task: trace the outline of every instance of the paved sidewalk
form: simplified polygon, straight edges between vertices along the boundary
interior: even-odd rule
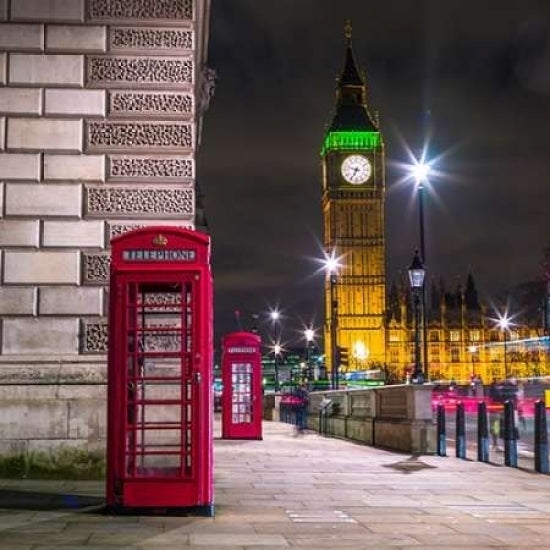
[[[550,476],[447,457],[424,456],[417,458],[311,434],[294,438],[290,425],[264,422],[264,441],[215,441],[216,514],[214,518],[135,517],[113,517],[94,512],[103,498],[103,484],[98,482],[57,482],[0,480],[0,550],[107,549],[112,548],[159,549],[193,548],[203,550],[267,550],[291,547],[315,549],[397,549],[418,550],[465,549],[474,550],[483,548],[545,550],[550,549]]]

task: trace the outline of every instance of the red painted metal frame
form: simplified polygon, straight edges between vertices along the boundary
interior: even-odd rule
[[[107,504],[114,510],[196,509],[210,516],[213,504],[213,480],[212,323],[213,319],[212,282],[210,267],[210,238],[204,234],[179,228],[161,226],[135,230],[111,240],[108,384]],[[168,305],[157,302],[158,292],[173,300]]]
[[[229,334],[222,338],[222,381],[223,385],[222,402],[222,438],[227,439],[262,439],[262,422],[263,410],[262,387],[261,340],[257,334],[248,332],[237,332]]]

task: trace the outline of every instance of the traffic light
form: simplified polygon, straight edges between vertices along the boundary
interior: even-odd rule
[[[346,367],[346,369],[349,365],[349,360],[348,349],[347,347],[337,346],[336,349],[336,365],[339,367]]]

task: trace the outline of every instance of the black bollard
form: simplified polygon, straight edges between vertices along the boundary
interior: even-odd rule
[[[446,425],[445,408],[443,404],[439,403],[437,406],[437,456],[446,456]]]
[[[485,402],[479,402],[477,412],[477,438],[478,450],[477,448],[478,461],[485,462],[489,462],[489,428],[487,414],[487,407]]]
[[[535,424],[534,428],[535,458],[535,471],[542,473],[549,473],[549,466],[548,451],[549,453],[548,442],[547,423],[545,401],[537,400],[535,404]]]
[[[504,404],[504,440],[505,466],[516,467],[518,466],[517,446],[517,439],[516,428],[514,418],[514,405],[512,401],[507,400]]]
[[[456,412],[456,458],[466,458],[466,438],[465,419],[464,402],[458,402]]]

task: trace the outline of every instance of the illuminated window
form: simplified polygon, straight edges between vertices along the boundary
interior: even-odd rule
[[[460,340],[460,331],[452,330],[454,331],[450,331],[450,341],[453,342],[459,342]]]
[[[451,361],[454,362],[458,362],[460,361],[460,357],[459,348],[454,346],[451,349]]]
[[[430,334],[430,341],[434,342],[438,342],[439,340],[439,331],[431,331]]]
[[[470,340],[471,341],[479,341],[480,339],[480,331],[478,330],[471,330],[469,334]]]
[[[511,330],[509,334],[509,339],[512,340],[517,340],[519,337],[518,331],[514,330]]]
[[[398,342],[399,340],[399,336],[397,332],[392,331],[390,332],[389,341],[392,342]]]
[[[490,361],[495,362],[499,361],[500,357],[500,353],[498,348],[494,347],[490,347],[492,348],[489,348],[489,355]]]

